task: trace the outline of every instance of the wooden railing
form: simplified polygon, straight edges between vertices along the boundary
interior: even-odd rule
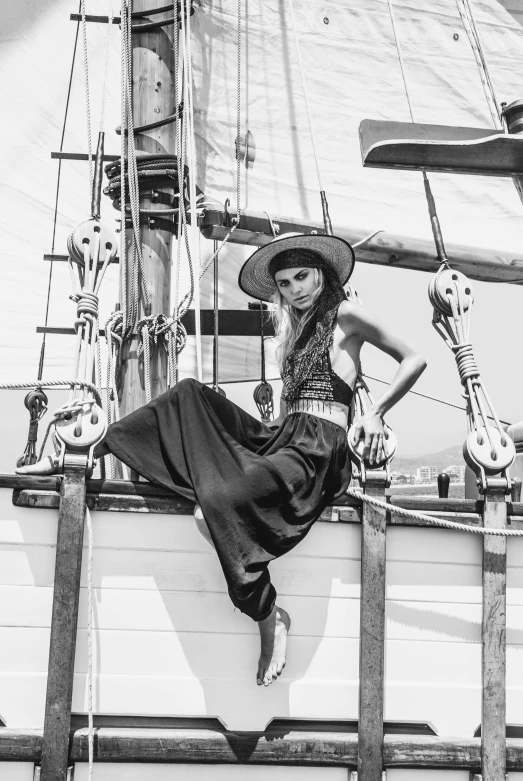
[[[455,741],[429,736],[384,736],[383,723],[385,619],[386,535],[387,525],[427,525],[423,520],[399,517],[395,512],[374,508],[358,499],[346,497],[339,505],[326,511],[322,519],[362,524],[360,631],[360,709],[357,735],[334,732],[306,733],[291,728],[277,741],[271,741],[266,733],[237,733],[208,730],[98,729],[95,758],[99,761],[218,762],[265,764],[295,764],[357,768],[358,781],[380,781],[384,767],[460,768],[482,773],[483,781],[504,781],[507,769],[523,771],[523,740],[506,739],[505,706],[505,646],[506,538],[483,535],[482,737]],[[13,488],[13,503],[20,507],[59,508],[59,522],[53,612],[44,733],[0,729],[0,760],[16,757],[42,763],[41,781],[61,781],[66,778],[67,763],[86,760],[86,730],[78,730],[70,743],[69,734],[85,500],[90,509],[178,514],[192,513],[193,503],[145,483],[92,480],[85,481],[70,467],[62,477],[30,477],[0,476],[0,487]],[[391,497],[392,504],[456,519],[471,526],[523,529],[523,504],[507,501],[501,486],[488,491],[484,500]],[[386,477],[383,471],[368,475],[366,492],[384,498]]]

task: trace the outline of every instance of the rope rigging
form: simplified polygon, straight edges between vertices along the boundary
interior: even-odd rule
[[[429,287],[429,298],[433,307],[433,325],[454,353],[466,403],[468,429],[469,433],[464,448],[465,459],[478,477],[483,492],[487,489],[489,477],[501,473],[509,487],[508,469],[515,457],[514,443],[504,432],[482,381],[474,358],[472,345],[470,341],[470,317],[473,300],[470,282],[464,275],[451,269],[445,248],[435,203],[426,171],[422,169],[423,181],[433,235],[440,267]],[[387,0],[390,17],[411,119],[415,123],[414,109],[411,101],[401,45],[397,31],[392,0]],[[364,466],[361,455],[357,453],[349,438],[349,443],[354,454],[361,464],[361,472],[364,477]],[[387,466],[390,459],[389,454],[386,460]]]
[[[494,127],[504,129],[507,133],[502,107],[498,100],[478,28],[470,0],[456,0],[457,7],[465,30],[467,34],[476,62],[485,97]],[[518,177],[512,177],[513,184],[523,204],[523,181]]]

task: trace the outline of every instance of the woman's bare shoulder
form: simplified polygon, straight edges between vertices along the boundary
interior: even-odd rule
[[[359,329],[361,325],[370,322],[369,316],[363,305],[359,302],[346,300],[341,302],[338,310],[337,321],[338,325],[347,333],[355,328]]]

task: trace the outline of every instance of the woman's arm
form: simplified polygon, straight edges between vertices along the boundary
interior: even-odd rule
[[[402,340],[393,334],[361,305],[344,301],[339,310],[338,321],[347,338],[356,340],[362,345],[367,342],[394,358],[400,365],[390,385],[383,395],[368,409],[355,428],[355,441],[364,440],[363,456],[371,465],[383,459],[383,417],[413,386],[426,367],[426,360]]]

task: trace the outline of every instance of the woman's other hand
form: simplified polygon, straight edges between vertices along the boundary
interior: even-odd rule
[[[354,444],[357,445],[362,439],[364,443],[363,454],[363,460],[372,465],[382,462],[386,457],[386,450],[384,444],[385,436],[385,432],[383,419],[379,413],[371,408],[363,415],[354,427]]]

